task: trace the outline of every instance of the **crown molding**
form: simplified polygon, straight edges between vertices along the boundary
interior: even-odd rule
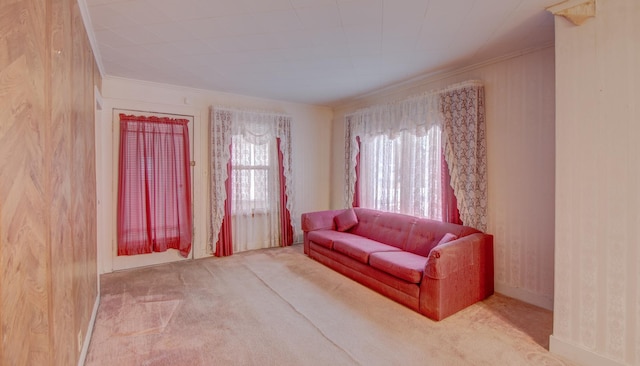
[[[366,105],[367,100],[373,97],[386,98],[392,96],[400,90],[412,88],[419,88],[444,79],[452,77],[490,65],[494,64],[535,52],[554,47],[554,42],[520,50],[464,66],[456,66],[431,72],[423,73],[405,80],[393,83],[366,93],[343,99],[335,103],[329,105],[334,109],[347,109],[360,108]]]
[[[595,17],[596,13],[596,0],[569,0],[546,8],[546,10],[557,16],[561,16],[577,26],[581,25],[589,18]]]
[[[95,61],[98,67],[101,77],[105,78],[105,73],[104,68],[97,41],[93,28],[91,19],[88,7],[85,0],[79,0],[77,1],[82,18],[85,28],[94,56]]]

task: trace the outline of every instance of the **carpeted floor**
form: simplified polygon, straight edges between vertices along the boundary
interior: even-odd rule
[[[435,322],[404,307],[306,257],[299,246],[241,253],[227,258],[210,258],[102,275],[100,307],[85,365],[189,365],[534,365],[570,365],[570,363],[548,352],[548,339],[552,329],[552,313],[507,297],[495,295],[440,322]]]

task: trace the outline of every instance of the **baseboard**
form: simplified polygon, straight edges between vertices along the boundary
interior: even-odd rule
[[[100,302],[100,294],[98,291],[94,305],[91,317],[88,325],[88,329],[86,331],[82,349],[80,355],[78,362],[78,366],[83,366],[85,362],[91,338],[95,323]]]
[[[553,311],[553,298],[548,297],[537,294],[532,293],[526,290],[520,288],[516,288],[503,284],[497,283],[496,281],[495,285],[495,291],[506,296],[514,298],[536,306],[541,307],[548,310]]]
[[[603,356],[579,346],[561,340],[551,334],[550,339],[550,352],[561,356],[580,365],[587,366],[625,366],[625,364],[616,361]]]

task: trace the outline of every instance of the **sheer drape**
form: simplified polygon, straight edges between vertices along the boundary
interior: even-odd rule
[[[165,251],[170,248],[179,250],[181,255],[187,256],[191,248],[192,234],[190,164],[188,125],[188,120],[152,117],[133,116],[120,114],[120,142],[117,227],[118,245],[118,255],[130,255]]]
[[[231,193],[232,201],[231,207],[233,242],[233,251],[237,252],[278,246],[280,242],[280,193],[279,174],[277,161],[278,157],[275,137],[263,141],[259,144],[251,142],[242,135],[232,135],[231,169],[232,175]]]
[[[486,145],[484,128],[483,89],[479,82],[470,81],[392,103],[374,106],[357,111],[345,117],[345,175],[346,179],[345,200],[347,208],[358,203],[362,206],[417,215],[450,222],[462,222],[485,231],[486,227]]]
[[[392,138],[386,135],[363,137],[362,143],[360,177],[360,206],[387,211],[404,213],[441,220],[442,216],[442,205],[441,166],[440,131],[438,127],[434,125],[425,136],[416,136],[414,132],[404,131]]]
[[[231,255],[233,252],[282,245],[290,245],[293,241],[295,222],[292,218],[292,199],[290,139],[290,117],[276,114],[220,108],[212,108],[211,117],[211,150],[210,165],[212,177],[210,189],[211,197],[210,207],[211,213],[209,242],[217,256]]]
[[[440,177],[441,163],[441,146],[440,141],[441,121],[438,117],[437,97],[429,93],[394,103],[375,106],[361,110],[347,117],[346,142],[346,173],[347,180],[345,198],[348,206],[358,201],[360,206],[396,212],[401,212],[436,219],[442,219],[442,186]]]

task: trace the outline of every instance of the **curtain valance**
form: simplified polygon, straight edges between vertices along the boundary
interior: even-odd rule
[[[218,116],[221,122],[230,121],[229,125],[231,134],[243,136],[249,142],[256,145],[263,145],[275,138],[287,138],[285,131],[289,128],[291,117],[286,115],[263,112],[214,107],[215,112]]]
[[[438,117],[439,113],[438,102],[438,96],[430,93],[426,93],[422,95],[391,103],[372,106],[367,108],[361,109],[347,116],[351,124],[351,128],[355,135],[362,137],[369,136],[386,135],[390,138],[395,138],[401,131],[408,131],[420,136],[424,136],[431,127],[442,120]]]

